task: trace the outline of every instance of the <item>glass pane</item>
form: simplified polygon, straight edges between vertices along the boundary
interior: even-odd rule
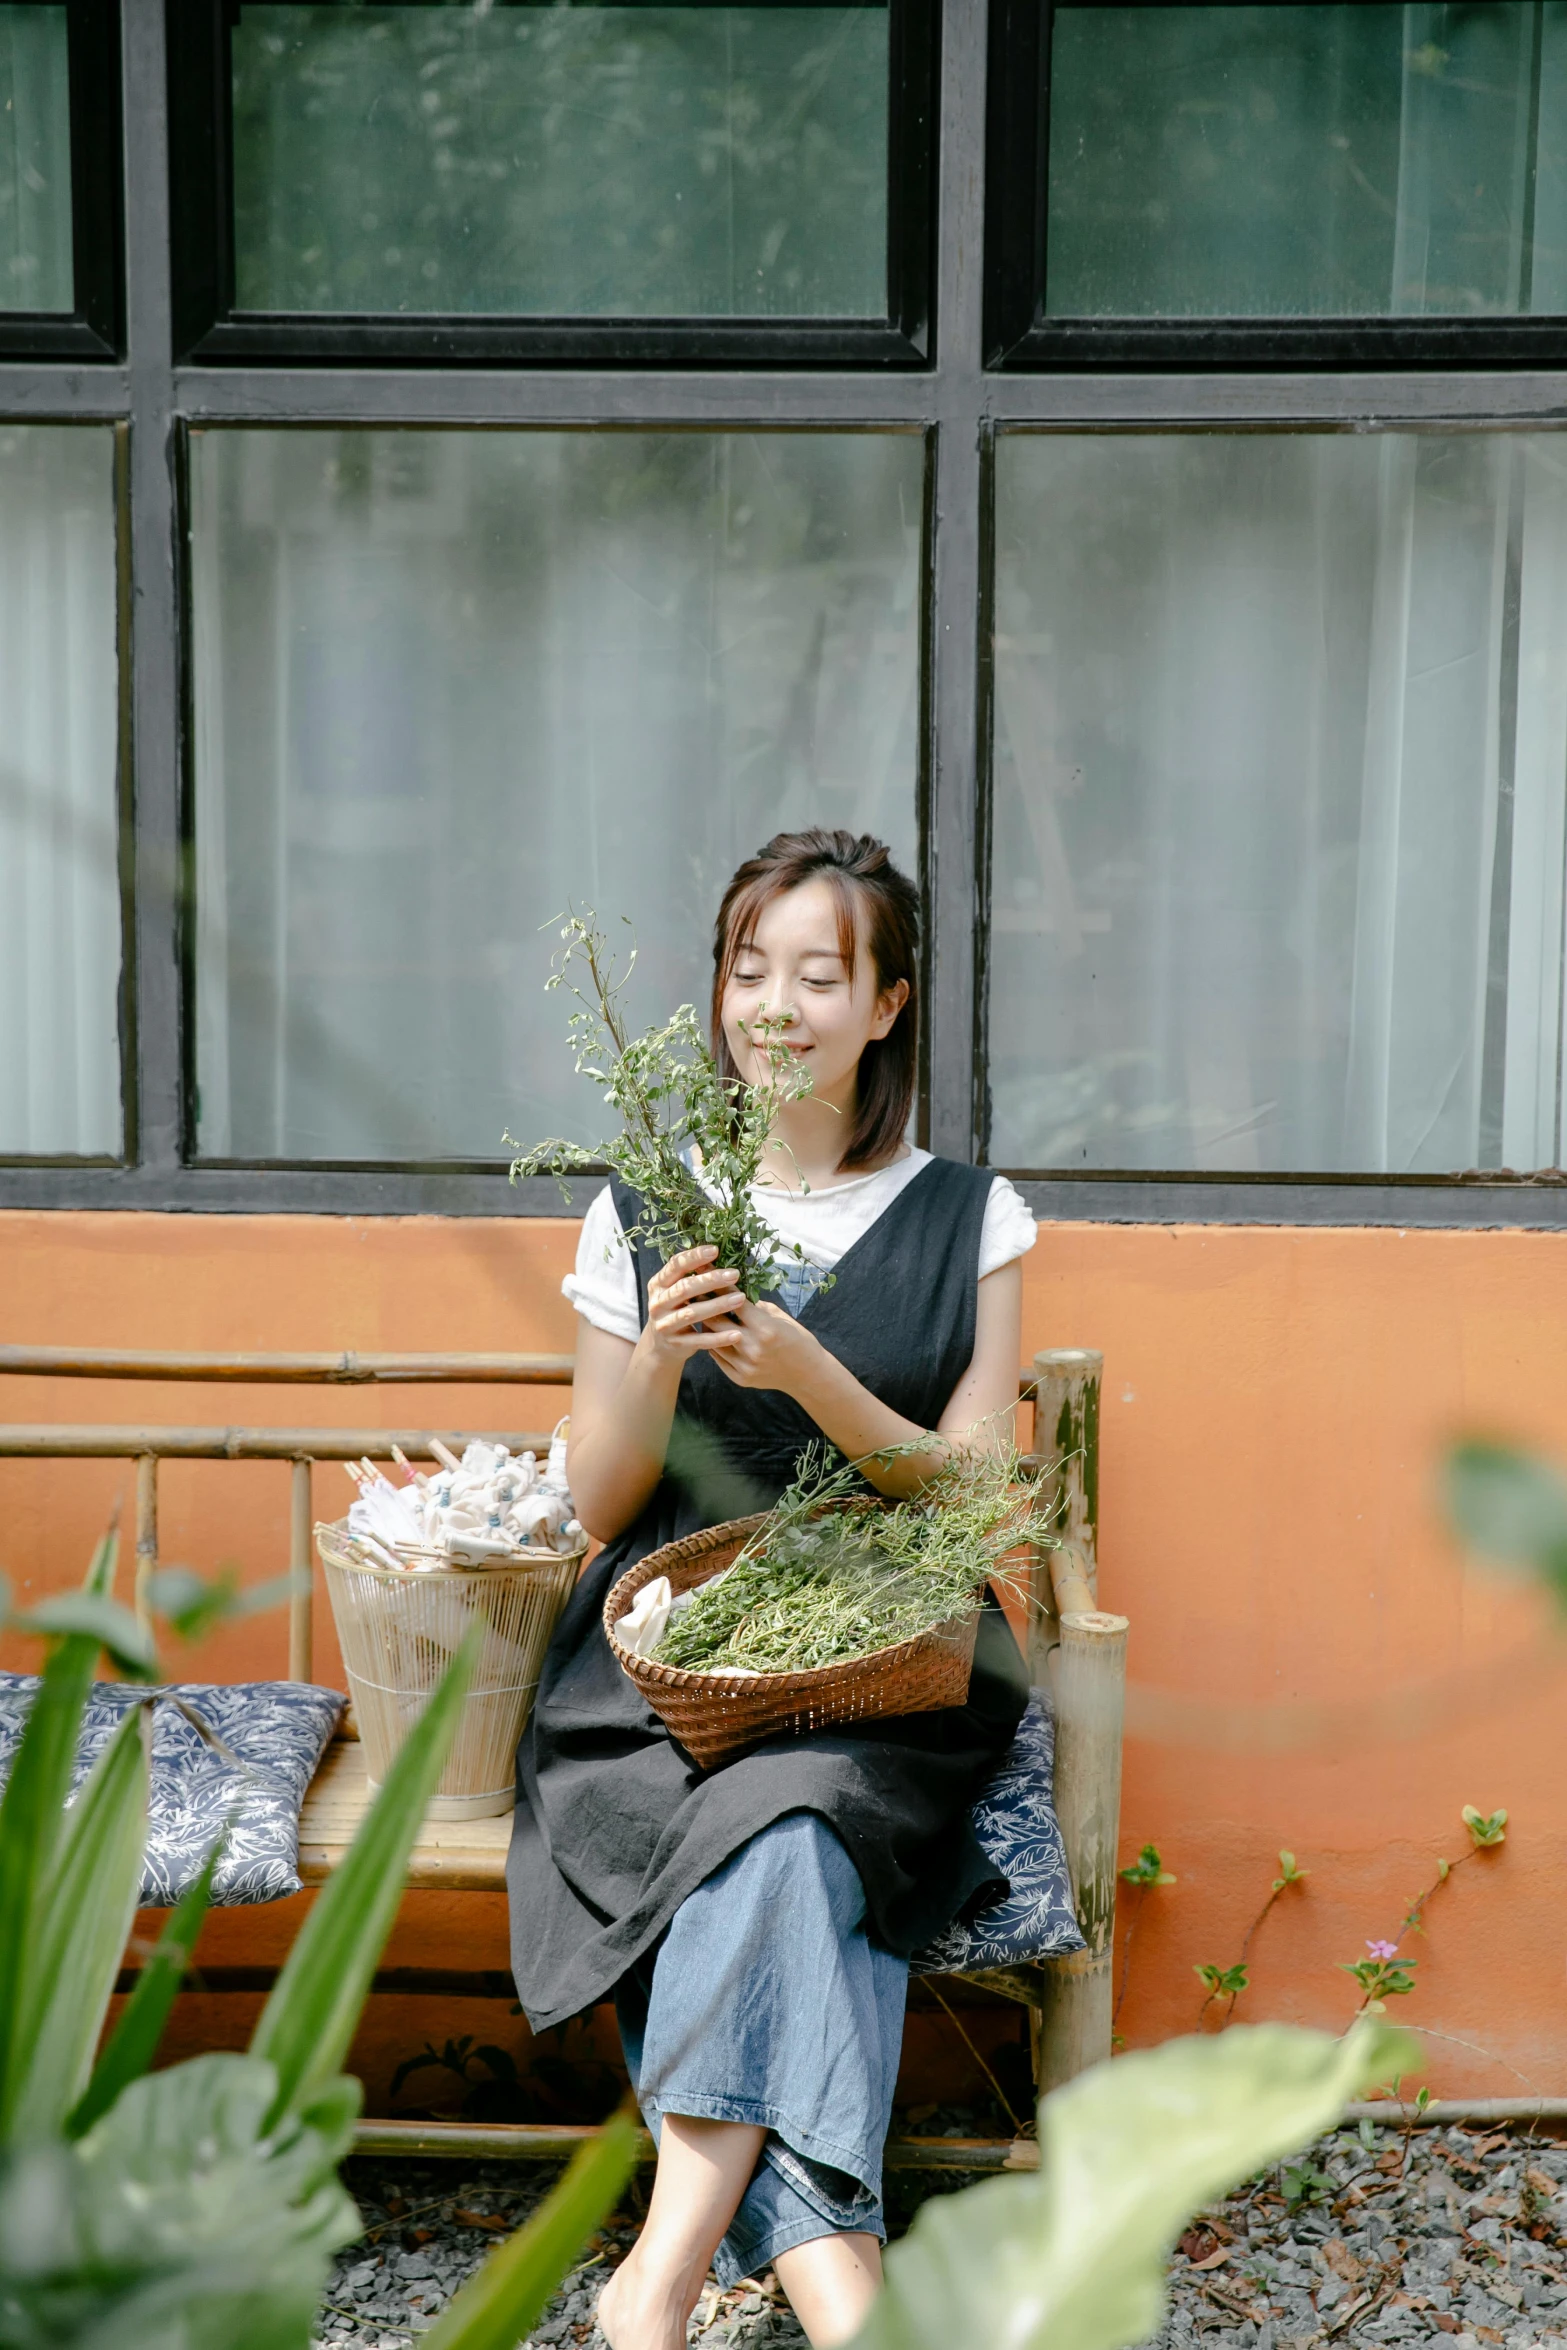
[[[1057,7],[1053,13],[1046,314],[1059,317],[1299,317],[1526,314],[1567,312],[1567,6],[1560,0],[1400,5]]]
[[[992,1158],[1012,1166],[1413,1174],[1562,1164],[1563,875],[1567,828],[1567,434],[1007,436],[999,451],[992,984]]]
[[[261,5],[241,0],[232,35],[237,306],[291,312],[740,317],[885,316],[889,57],[887,5],[832,6],[452,5]]]
[[[640,1019],[705,999],[717,895],[736,863],[780,827],[817,823],[880,830],[906,859],[915,853],[922,443],[916,434],[210,430],[192,438],[200,1144],[205,1155],[318,1159],[501,1157],[503,1136],[594,1138],[595,1100],[569,1067],[562,998],[542,995],[556,914],[567,901],[634,922],[640,950],[633,1010]]]
[[[71,312],[74,307],[70,137],[66,7],[62,5],[12,5],[0,0],[0,311]]]
[[[122,954],[116,792],[118,734],[117,631],[113,433],[109,426],[0,426],[0,1006],[0,1153],[118,1155],[122,1146],[117,998]]]

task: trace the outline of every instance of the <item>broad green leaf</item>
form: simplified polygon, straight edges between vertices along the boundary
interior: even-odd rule
[[[80,1634],[106,1651],[117,1668],[130,1680],[151,1681],[157,1678],[157,1655],[151,1635],[130,1610],[109,1597],[86,1589],[52,1595],[12,1621],[13,1628],[39,1637],[58,1638]]]
[[[639,2158],[640,2135],[634,2120],[623,2111],[610,2118],[599,2137],[581,2148],[557,2186],[524,2228],[496,2249],[461,2289],[422,2340],[426,2350],[514,2350],[540,2316],[586,2242],[616,2203]]]
[[[12,2108],[20,2049],[21,1999],[29,1955],[36,1943],[37,1918],[46,1878],[60,1837],[80,1725],[100,1645],[95,1637],[80,1635],[63,1640],[48,1659],[0,1803],[0,2115]],[[95,1549],[84,1587],[88,1597],[103,1598],[112,1582],[119,1540],[111,1528]]]
[[[855,2341],[855,2350],[1120,2350],[1157,2332],[1165,2306],[1164,2263],[1182,2223],[1202,2205],[1310,2140],[1339,2119],[1345,2101],[1369,2085],[1416,2064],[1418,2042],[1385,2026],[1359,2021],[1342,2040],[1282,2025],[1233,2028],[1218,2036],[1183,2039],[1097,2066],[1041,2103],[1041,2168],[927,2202],[904,2241],[888,2255],[888,2286]]]
[[[1447,1512],[1458,1534],[1470,1548],[1494,1560],[1532,1569],[1567,1599],[1567,1485],[1557,1471],[1542,1460],[1504,1446],[1473,1439],[1451,1448],[1442,1467],[1442,1490]]]
[[[133,2080],[140,2078],[150,2068],[172,2007],[188,1968],[210,1901],[212,1880],[225,1838],[216,1839],[198,1875],[169,1916],[155,1948],[143,1966],[82,2096],[66,2123],[68,2136],[80,2137],[103,2115]]]
[[[478,1659],[484,1627],[474,1623],[391,1767],[341,1866],[315,1900],[251,2037],[251,2053],[275,2066],[278,2082],[276,2118],[293,2110],[340,2072],[379,1956],[400,1904],[407,1861],[446,1758]]]
[[[65,1831],[35,1914],[35,1934],[21,1982],[19,2043],[0,2122],[0,2136],[9,2141],[55,2136],[85,2087],[137,1903],[145,1842],[151,1742],[148,1709],[139,1703],[127,1713],[87,1778],[67,1816]]]
[[[10,2323],[26,2318],[6,2339],[35,2350],[305,2350],[333,2251],[358,2235],[362,2223],[331,2169],[343,2141],[344,2088],[352,2111],[352,2084],[336,2085],[317,2112],[333,2133],[330,2143],[304,2115],[267,2129],[278,2086],[271,2067],[245,2056],[217,2053],[145,2077],[129,2087],[106,2116],[75,2147],[46,2149],[53,2167],[0,2173],[0,2302]]]

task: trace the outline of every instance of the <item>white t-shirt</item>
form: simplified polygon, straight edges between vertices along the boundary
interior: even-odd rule
[[[905,1155],[881,1169],[802,1194],[763,1184],[751,1188],[754,1204],[788,1249],[797,1244],[818,1276],[830,1271],[931,1159],[929,1152],[910,1146]],[[594,1326],[635,1343],[640,1334],[636,1277],[609,1185],[591,1201],[583,1221],[574,1272],[561,1282],[565,1297]],[[1025,1254],[1037,1240],[1037,1223],[1011,1182],[996,1175],[987,1200],[980,1240],[978,1275],[982,1278]],[[772,1299],[796,1311],[814,1283],[800,1282],[791,1256],[788,1283]]]

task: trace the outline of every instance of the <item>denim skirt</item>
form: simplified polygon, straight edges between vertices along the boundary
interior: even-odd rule
[[[713,2265],[725,2286],[762,2273],[781,2251],[839,2231],[885,2234],[881,2200],[882,2162],[900,2057],[909,1964],[869,1941],[864,1888],[848,1851],[824,1819],[804,1812],[784,1816],[754,1837],[681,1903],[658,1949],[623,1978],[615,1993],[621,2036],[637,2101],[656,2141],[666,2114],[759,2125],[768,2132],[757,2166]]]

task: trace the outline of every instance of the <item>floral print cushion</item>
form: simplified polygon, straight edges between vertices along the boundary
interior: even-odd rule
[[[1040,1957],[1076,1952],[1086,1947],[1077,1923],[1063,1845],[1053,1806],[1054,1720],[1043,1692],[1034,1691],[1008,1754],[972,1812],[975,1832],[988,1857],[1009,1882],[1009,1894],[968,1919],[960,1918],[911,1961],[914,1973],[967,1973],[1017,1965]]]
[[[218,1906],[272,1901],[299,1891],[298,1830],[300,1804],[346,1706],[340,1693],[306,1684],[173,1685],[155,1692],[124,1683],[98,1683],[91,1692],[73,1774],[73,1794],[130,1706],[145,1696],[155,1697],[148,1835],[140,1899],[145,1907],[173,1905],[195,1879],[211,1846],[234,1814],[216,1871],[212,1898]],[[31,1676],[0,1674],[0,1785],[8,1775],[39,1682]],[[231,1761],[209,1744],[172,1698],[192,1708],[229,1751]]]

